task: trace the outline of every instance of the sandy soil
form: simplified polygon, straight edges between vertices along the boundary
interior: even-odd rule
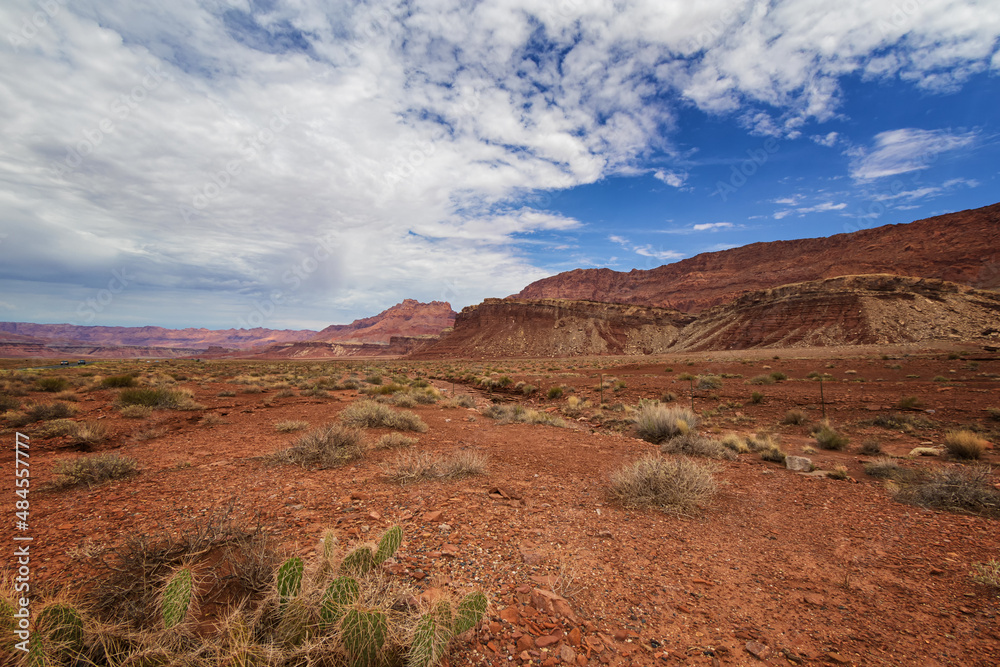
[[[264,364],[168,362],[156,371],[183,371],[177,384],[193,390],[204,411],[157,411],[147,420],[124,419],[112,406],[114,390],[80,391],[76,421],[103,422],[112,436],[93,451],[117,451],[139,461],[140,475],[94,488],[35,491],[31,507],[35,576],[41,585],[87,587],[99,550],[120,544],[129,533],[180,526],[232,501],[247,521],[256,515],[289,552],[311,553],[325,528],[334,528],[346,539],[371,537],[397,523],[406,537],[392,572],[420,587],[482,588],[492,603],[489,621],[454,645],[450,664],[709,665],[794,664],[912,665],[1000,665],[1000,592],[971,581],[970,564],[1000,557],[1000,531],[995,520],[920,509],[893,501],[881,482],[865,475],[857,448],[865,438],[877,437],[888,454],[903,456],[919,444],[939,445],[947,429],[977,424],[993,444],[984,461],[997,464],[1000,426],[984,409],[1000,406],[1000,359],[981,352],[950,360],[940,351],[830,349],[647,358],[639,363],[597,359],[490,362],[324,362],[318,371],[334,377],[379,366],[435,375],[495,372],[542,388],[530,400],[510,390],[487,393],[458,382],[455,389],[474,396],[480,408],[498,399],[561,412],[570,394],[599,403],[598,379],[624,381],[625,388],[604,390],[605,404],[630,404],[672,391],[680,404],[690,404],[689,383],[676,378],[682,372],[727,374],[721,389],[697,392],[693,401],[709,434],[773,432],[791,455],[815,444],[806,427],[780,424],[787,409],[800,408],[814,421],[820,418],[819,386],[805,375],[824,371],[835,379],[824,383],[827,416],[852,439],[848,451],[808,454],[821,470],[845,465],[853,479],[842,481],[794,473],[750,453],[717,465],[721,492],[697,516],[683,517],[610,505],[605,494],[611,471],[656,447],[633,436],[623,411],[586,409],[566,427],[497,423],[470,408],[412,407],[429,426],[416,447],[436,453],[470,448],[490,456],[489,475],[400,487],[383,478],[381,466],[399,453],[373,450],[364,460],[341,468],[316,471],[269,463],[262,456],[288,447],[299,435],[277,433],[275,422],[304,419],[313,427],[336,419],[337,413],[359,397],[356,391],[334,391],[327,397],[245,394],[232,376],[268,367]],[[913,394],[934,426],[907,433],[860,424]],[[31,439],[33,486],[50,482],[56,461],[81,455],[63,438]],[[5,429],[0,492],[13,506],[13,429]],[[71,374],[151,367],[136,362],[51,372]],[[790,378],[774,385],[752,386],[746,380],[776,370]],[[936,457],[920,457],[906,466],[957,465]],[[561,400],[544,398],[549,386],[567,387]],[[162,435],[140,442],[136,433],[162,428]],[[568,604],[546,602],[545,589],[557,592]],[[5,521],[1,540],[11,545],[12,524]],[[453,383],[438,379],[434,384],[450,394]],[[758,405],[748,399],[754,390],[765,395]],[[204,415],[218,415],[219,423],[203,424]]]

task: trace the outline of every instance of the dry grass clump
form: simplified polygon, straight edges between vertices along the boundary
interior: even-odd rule
[[[323,468],[334,467],[361,458],[367,449],[361,429],[344,426],[340,424],[328,424],[307,433],[298,438],[291,448],[285,450],[279,454],[286,460],[306,468]]]
[[[821,449],[841,451],[845,450],[850,440],[845,436],[839,433],[828,424],[823,423],[820,427],[813,435]]]
[[[135,387],[137,383],[136,378],[132,375],[118,375],[116,376],[108,376],[103,378],[100,383],[100,386],[104,388],[126,388]]]
[[[590,403],[584,399],[576,396],[570,396],[562,410],[565,415],[572,417],[579,416],[583,410],[590,407]]]
[[[441,407],[446,408],[475,408],[475,401],[472,396],[465,394],[459,394],[448,399],[441,403]]]
[[[43,424],[38,431],[38,437],[46,438],[61,437],[72,434],[76,429],[76,422],[69,419],[54,419]]]
[[[849,472],[847,467],[842,465],[836,465],[833,470],[828,472],[827,475],[828,478],[838,480],[845,480],[849,479]]]
[[[970,574],[975,582],[995,588],[1000,588],[1000,560],[992,559],[984,563],[972,563],[973,570]]]
[[[801,410],[793,409],[787,411],[782,421],[783,424],[792,425],[802,425],[808,422],[808,416]]]
[[[686,458],[666,458],[656,455],[648,455],[622,467],[612,474],[608,498],[623,505],[637,507],[650,506],[668,512],[687,514],[694,512],[715,494],[717,487],[710,467],[696,463]]]
[[[911,484],[904,485],[895,490],[894,497],[901,502],[922,507],[1000,519],[1000,492],[994,489],[990,482],[990,469],[984,466],[963,466],[952,468],[941,468]]]
[[[64,391],[69,385],[67,378],[55,376],[57,377],[49,377],[39,378],[36,382],[36,388],[38,391],[54,393]]]
[[[736,460],[736,452],[717,441],[692,432],[684,434],[663,442],[660,447],[661,453],[682,455],[727,460]]]
[[[150,417],[154,411],[151,407],[140,405],[130,405],[120,409],[120,413],[124,418],[135,419],[142,419]]]
[[[384,435],[374,444],[374,449],[389,449],[409,447],[417,443],[418,439],[405,436],[395,431]]]
[[[891,458],[887,457],[881,457],[864,464],[864,471],[870,476],[881,479],[887,479],[899,483],[907,483],[915,480],[918,476],[917,471],[901,466],[898,462]]]
[[[309,423],[303,420],[286,420],[274,424],[275,430],[282,433],[287,433],[302,430],[308,427]]]
[[[187,389],[168,389],[160,387],[158,388],[129,388],[123,389],[119,392],[115,402],[116,407],[123,408],[136,405],[156,409],[197,410],[205,407],[194,401],[194,393]]]
[[[52,471],[56,476],[53,486],[57,488],[63,488],[80,485],[93,486],[107,481],[127,478],[138,473],[136,460],[111,453],[101,453],[57,462]]]
[[[400,430],[423,432],[427,431],[427,425],[414,413],[403,410],[395,410],[388,406],[372,400],[362,400],[354,403],[340,413],[340,420],[344,425],[362,428],[377,428],[382,427]]]
[[[880,414],[871,419],[860,422],[863,425],[871,425],[892,430],[900,430],[906,432],[922,429],[933,428],[935,424],[932,420],[917,414],[907,414],[895,413],[893,414]]]
[[[868,456],[874,456],[884,454],[880,442],[874,438],[866,438],[859,449],[860,454]]]
[[[944,439],[944,445],[949,454],[953,457],[958,459],[973,460],[978,460],[982,455],[989,445],[988,441],[980,437],[974,432],[967,430],[956,430],[947,432]]]
[[[759,433],[755,435],[747,437],[746,443],[750,451],[759,453],[761,459],[769,462],[784,463],[786,454],[777,442],[768,434]]]
[[[402,485],[426,481],[457,479],[486,473],[488,466],[488,458],[483,454],[470,450],[460,450],[447,455],[443,455],[424,452],[403,452],[395,460],[382,465],[383,474],[389,479]]]
[[[750,449],[745,438],[735,433],[726,433],[720,441],[721,445],[731,450],[737,454],[741,454],[750,452]]]
[[[922,400],[915,396],[904,396],[896,405],[896,409],[903,410],[918,410],[923,408],[924,404]]]
[[[642,401],[633,419],[639,437],[654,444],[659,444],[666,440],[694,431],[698,427],[699,417],[689,409],[676,406],[666,406],[654,401]]]
[[[23,426],[35,422],[62,419],[72,416],[76,411],[75,407],[65,403],[57,402],[42,404],[36,403],[27,405],[20,411],[9,411],[4,414],[4,418],[8,420],[12,426]]]
[[[563,419],[548,413],[526,408],[519,404],[493,404],[482,410],[482,414],[493,419],[502,424],[513,423],[541,424],[559,427],[565,427],[566,423]]]

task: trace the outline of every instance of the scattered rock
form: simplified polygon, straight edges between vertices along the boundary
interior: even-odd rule
[[[771,655],[771,651],[769,647],[757,641],[750,641],[746,643],[745,647],[748,652],[756,658],[760,660],[766,660]]]
[[[559,650],[559,656],[562,661],[566,663],[575,663],[577,656],[576,651],[567,644],[563,643]]]
[[[565,618],[574,624],[580,623],[567,600],[552,592],[542,589],[534,588],[531,593],[532,604],[535,608],[544,613]]]
[[[543,636],[536,639],[535,642],[538,648],[543,648],[554,645],[562,639],[563,635],[561,631],[554,634]]]
[[[831,652],[826,655],[827,659],[835,663],[840,664],[850,664],[851,661],[837,652]]]
[[[500,612],[500,619],[515,626],[519,621],[519,615],[517,609],[514,607],[508,607]]]
[[[432,523],[437,522],[442,516],[443,512],[439,510],[427,512],[423,514],[423,520],[427,522]]]
[[[938,456],[944,451],[940,448],[930,447],[916,447],[910,451],[909,455],[910,457],[925,456]]]
[[[794,456],[786,456],[785,461],[786,468],[791,471],[800,472],[810,472],[812,469],[812,461],[808,457]]]

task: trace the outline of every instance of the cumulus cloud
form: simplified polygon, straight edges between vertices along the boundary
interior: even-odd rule
[[[666,171],[667,170],[658,169],[653,174],[655,178],[674,188],[682,188],[688,177],[688,173],[684,172]]]
[[[75,320],[77,303],[105,287],[116,269],[134,276],[127,289],[99,315],[123,319],[127,310],[155,323],[238,326],[245,313],[269,311],[267,325],[339,321],[369,314],[407,297],[450,300],[457,308],[500,293],[511,293],[551,271],[529,258],[531,244],[562,245],[581,222],[524,204],[536,193],[562,190],[618,174],[648,173],[651,152],[674,153],[679,111],[685,105],[736,118],[754,132],[789,137],[838,113],[842,76],[901,77],[943,91],[991,65],[1000,24],[1000,6],[985,3],[972,9],[948,0],[925,0],[903,18],[885,3],[808,1],[749,4],[740,0],[535,3],[519,0],[317,3],[209,3],[187,0],[149,5],[119,0],[59,2],[34,25],[40,6],[28,0],[0,4],[5,43],[0,78],[5,95],[0,207],[6,237],[0,245],[0,286],[18,308],[34,303],[47,319]],[[920,154],[939,154],[974,141],[968,134],[910,129],[881,134],[851,165],[858,180],[921,168]],[[676,251],[634,243],[629,252],[665,260],[678,258]],[[658,169],[653,175],[674,188],[687,186],[688,172]]]
[[[868,181],[893,175],[926,169],[942,154],[972,145],[976,142],[978,135],[975,131],[954,133],[946,130],[927,130],[915,128],[905,128],[878,133],[875,137],[872,147],[858,149],[853,156],[850,172],[851,177],[859,181]]]

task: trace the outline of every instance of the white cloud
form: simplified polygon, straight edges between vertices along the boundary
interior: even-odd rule
[[[731,229],[734,227],[733,223],[727,222],[718,222],[716,223],[708,223],[696,224],[691,228],[695,231],[715,231],[725,229]]]
[[[800,216],[812,213],[821,213],[846,209],[848,204],[843,202],[837,203],[827,201],[813,206],[799,207],[792,209],[787,209],[776,211],[773,215],[774,218],[780,220],[792,214],[797,214]],[[774,200],[779,203],[791,200]]]
[[[666,171],[658,168],[653,174],[655,178],[674,188],[681,188],[684,184],[688,177],[688,173],[684,172]]]
[[[948,90],[994,62],[1000,6],[927,0],[897,22],[894,6],[865,0],[747,3],[742,0],[626,0],[618,4],[587,0],[541,5],[523,0],[426,0],[353,3],[205,3],[194,0],[147,4],[115,0],[82,0],[64,4],[26,37],[19,28],[40,9],[30,0],[0,3],[0,24],[10,28],[0,58],[0,86],[4,91],[4,148],[0,158],[0,214],[7,236],[0,247],[0,289],[46,305],[53,319],[73,320],[77,300],[105,287],[113,270],[125,267],[137,277],[103,315],[118,317],[125,303],[152,319],[167,311],[175,324],[236,325],[236,316],[281,293],[269,322],[338,321],[374,312],[406,297],[450,300],[457,307],[511,291],[547,274],[524,253],[528,243],[551,242],[581,227],[576,220],[521,206],[531,192],[561,190],[617,174],[649,173],[647,159],[654,150],[673,155],[680,107],[691,102],[705,112],[731,114],[758,133],[795,137],[809,121],[831,119],[841,102],[841,76],[908,77],[923,87]],[[971,138],[932,132],[932,139],[897,141],[881,136],[851,167],[859,179],[920,166],[920,151],[947,151]],[[653,175],[673,187],[687,187],[688,173],[660,169]],[[630,252],[674,260],[676,251],[635,244]],[[66,298],[68,284],[84,290]]]
[[[978,136],[976,132],[953,133],[943,130],[926,130],[915,128],[904,128],[880,133],[875,137],[873,146],[869,149],[860,148],[854,151],[850,174],[855,180],[866,181],[904,173],[926,169],[942,154],[974,144]]]
[[[642,256],[651,258],[666,262],[684,258],[684,253],[664,248],[663,247],[655,248],[650,244],[644,244],[642,245],[634,244],[628,239],[619,235],[611,235],[607,239],[619,245],[626,250]]]
[[[824,135],[813,135],[809,138],[814,142],[825,147],[833,147],[837,142],[840,135],[836,132],[832,131]]]

